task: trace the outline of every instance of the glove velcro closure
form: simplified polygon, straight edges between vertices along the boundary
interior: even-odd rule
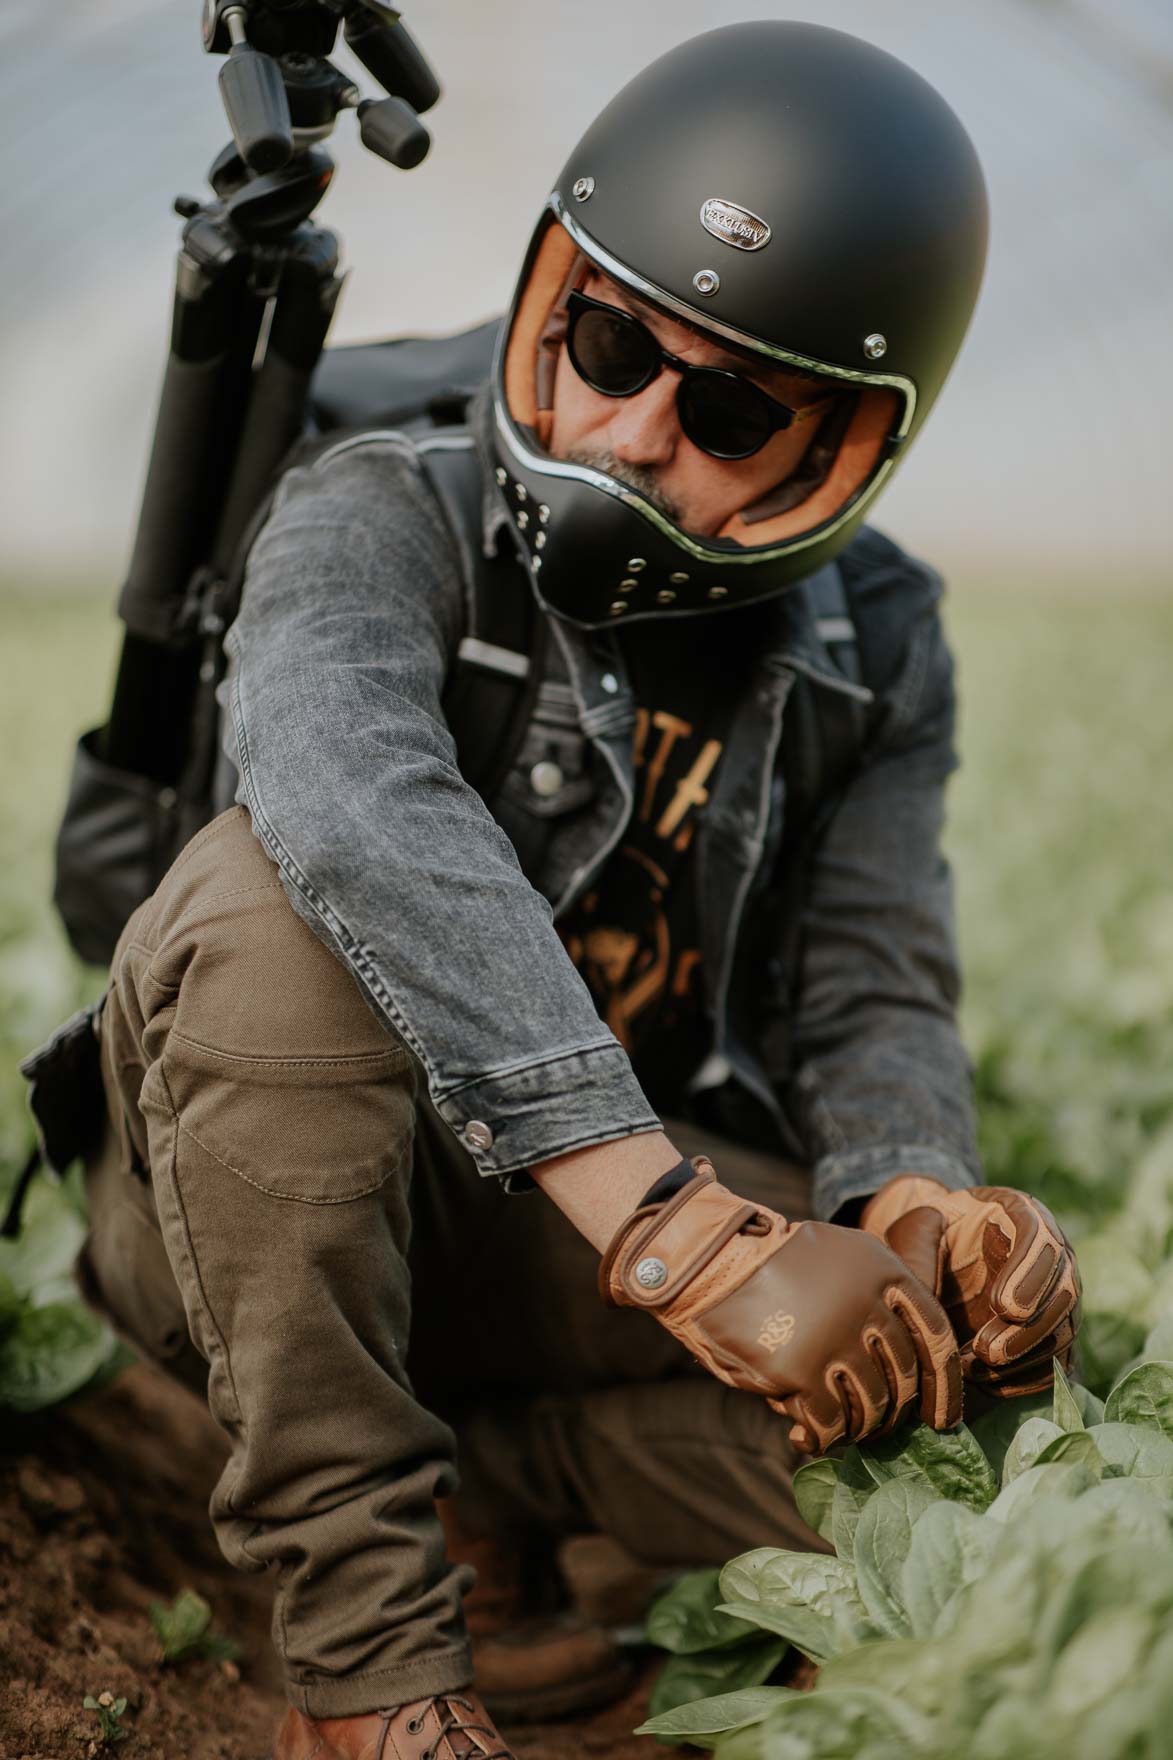
[[[757,1205],[738,1199],[717,1181],[710,1161],[698,1155],[693,1162],[697,1176],[668,1202],[636,1210],[618,1230],[603,1258],[599,1273],[600,1294],[607,1306],[632,1306],[655,1311],[675,1302],[736,1235],[747,1229],[756,1236],[769,1233],[773,1224]],[[650,1285],[637,1274],[652,1261],[652,1275],[661,1280]],[[758,1253],[743,1268],[747,1277],[761,1261]]]

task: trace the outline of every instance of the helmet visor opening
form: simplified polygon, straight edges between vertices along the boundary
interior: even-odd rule
[[[833,368],[815,367],[796,357],[793,371],[826,387],[826,408],[807,392],[804,400],[814,403],[813,438],[798,464],[779,482],[732,515],[714,536],[743,548],[772,549],[804,536],[841,516],[877,476],[890,451],[887,442],[900,426],[904,397],[891,385],[866,383],[857,374],[837,376]],[[612,271],[594,263],[549,211],[543,218],[516,301],[503,356],[504,400],[510,417],[538,449],[548,452],[552,429],[555,372],[566,342],[569,298],[598,267],[605,275]],[[757,351],[748,342],[738,350],[752,360]],[[772,353],[768,357],[771,367],[786,363]],[[703,335],[711,334],[699,320],[693,326]]]

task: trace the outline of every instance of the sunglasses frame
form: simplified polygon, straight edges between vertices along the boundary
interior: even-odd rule
[[[568,295],[566,341],[568,357],[578,376],[598,395],[617,399],[637,395],[656,379],[666,366],[681,375],[676,397],[678,416],[687,439],[706,455],[727,462],[736,462],[755,456],[776,433],[826,411],[834,401],[834,393],[795,409],[778,401],[743,373],[727,369],[699,366],[676,357],[663,347],[648,326],[632,313],[574,290]],[[699,378],[731,380],[744,387],[764,410],[769,426],[763,438],[749,449],[740,451],[721,450],[696,438],[686,422],[684,402],[685,386]],[[610,318],[622,320],[645,338],[650,349],[649,370],[639,382],[624,390],[610,390],[596,383],[583,369],[575,351],[575,332],[580,319],[592,311],[604,312]]]

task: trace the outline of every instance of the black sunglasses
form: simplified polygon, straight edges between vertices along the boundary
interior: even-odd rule
[[[695,366],[667,352],[644,323],[623,310],[572,291],[567,299],[568,323],[566,340],[569,358],[580,378],[593,390],[607,397],[627,397],[642,391],[667,366],[681,375],[676,400],[681,428],[690,441],[709,456],[726,460],[746,459],[760,450],[774,433],[825,411],[833,400],[830,396],[795,410],[779,402],[741,373],[717,368]]]

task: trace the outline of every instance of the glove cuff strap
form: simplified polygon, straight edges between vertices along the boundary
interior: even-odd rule
[[[718,1183],[711,1163],[703,1156],[694,1157],[695,1178],[665,1203],[641,1207],[624,1221],[606,1250],[599,1269],[599,1292],[607,1306],[631,1306],[655,1311],[667,1308],[736,1234],[759,1215],[759,1206],[739,1199]]]

